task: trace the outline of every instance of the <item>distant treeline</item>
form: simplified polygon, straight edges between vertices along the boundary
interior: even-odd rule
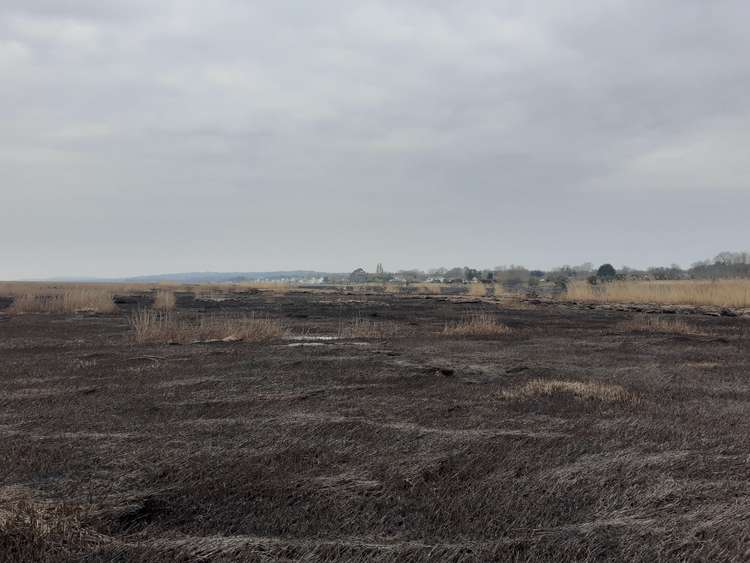
[[[746,252],[722,252],[713,259],[694,264],[688,271],[689,277],[697,279],[730,278],[750,278],[750,253]]]
[[[436,268],[425,271],[415,269],[411,270],[402,270],[392,273],[383,271],[381,265],[376,273],[370,275],[361,269],[355,272],[358,281],[381,282],[438,282],[449,283],[478,281],[502,283],[508,285],[536,285],[545,281],[563,285],[572,280],[597,277],[601,268],[591,263],[585,263],[574,266],[567,265],[549,270],[537,270],[518,265],[498,266],[492,269],[477,269],[469,267]],[[623,266],[613,269],[612,279],[629,280],[666,280],[750,278],[750,252],[721,252],[715,258],[698,262],[685,270],[677,264],[640,269]],[[335,276],[329,275],[325,278],[329,281],[337,281]]]

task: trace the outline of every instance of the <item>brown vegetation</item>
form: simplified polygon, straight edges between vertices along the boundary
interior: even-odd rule
[[[618,281],[593,285],[583,281],[576,281],[569,285],[565,295],[568,300],[610,303],[648,303],[670,305],[696,305],[726,307],[750,307],[750,279],[728,279],[711,281],[697,280],[671,281]]]
[[[284,336],[285,330],[277,320],[252,316],[221,316],[215,315],[195,317],[186,317],[173,313],[142,309],[133,313],[129,318],[135,342],[142,344],[147,343],[178,343],[182,344],[213,340],[265,342]]]
[[[338,337],[343,338],[384,338],[397,336],[400,332],[398,325],[388,322],[381,322],[371,320],[358,316],[348,322],[340,324]]]
[[[446,336],[476,336],[480,337],[485,336],[498,336],[510,334],[512,330],[504,324],[497,321],[495,317],[487,313],[478,313],[467,315],[462,321],[451,323],[447,323],[441,333]]]
[[[688,335],[693,334],[700,334],[695,326],[680,318],[666,318],[657,316],[642,315],[629,320],[619,323],[618,327],[622,330],[635,332],[658,333],[667,333]]]
[[[0,561],[19,563],[54,563],[62,561],[74,561],[76,557],[96,548],[99,544],[108,543],[106,537],[82,526],[79,512],[71,507],[35,502],[27,498],[19,499],[0,499]]]
[[[176,303],[176,299],[174,291],[161,289],[156,292],[154,300],[153,307],[158,310],[165,311],[170,311],[175,309]]]
[[[518,332],[508,338],[445,338],[440,330],[466,321],[467,306],[453,300],[308,292],[234,294],[231,300],[210,303],[179,298],[174,313],[151,309],[152,291],[119,301],[122,316],[0,316],[0,562],[141,561],[316,561],[374,563],[618,561],[744,561],[750,547],[746,529],[750,508],[750,425],[747,318],[691,315],[690,325],[716,338],[667,338],[649,331],[633,334],[609,330],[631,317],[622,311],[524,303],[522,307],[474,302],[471,310]],[[140,311],[196,326],[203,319],[259,318],[309,336],[309,342],[279,339],[266,345],[233,344],[170,346],[160,338],[147,346],[133,346],[134,333],[122,320]],[[343,323],[364,334],[378,334],[374,327],[395,326],[403,337],[353,341],[336,337]]]
[[[106,289],[86,288],[52,289],[38,288],[33,288],[23,293],[19,292],[15,294],[13,303],[8,311],[15,314],[32,313],[72,313],[81,312],[110,313],[115,312],[117,308],[113,301],[113,294]]]
[[[637,402],[636,396],[629,392],[619,385],[591,382],[572,381],[552,379],[552,380],[534,379],[519,387],[502,393],[501,397],[507,399],[528,399],[538,397],[551,397],[559,395],[568,395],[579,400],[592,400],[617,403],[633,403]]]

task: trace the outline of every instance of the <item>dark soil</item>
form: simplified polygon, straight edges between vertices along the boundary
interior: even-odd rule
[[[184,294],[177,300],[181,314],[256,314],[280,319],[293,333],[309,339],[256,344],[135,345],[130,339],[127,312],[148,299],[120,299],[121,314],[109,316],[2,315],[0,325],[0,561],[568,561],[747,561],[750,550],[750,320],[739,318],[690,316],[698,334],[628,333],[618,327],[632,313],[512,303],[455,302],[446,297],[364,296],[311,293],[247,294],[206,302]],[[512,334],[488,339],[442,337],[443,326],[477,310],[490,312],[513,329]],[[632,400],[621,401],[563,391],[537,395],[520,393],[531,380],[595,383],[623,388]],[[387,338],[316,340],[310,336],[334,335],[355,317],[390,326]]]

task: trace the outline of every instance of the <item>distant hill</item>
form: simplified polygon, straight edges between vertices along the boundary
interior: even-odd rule
[[[270,281],[288,279],[296,280],[325,277],[332,274],[321,272],[301,270],[288,271],[252,272],[196,272],[161,274],[130,277],[117,281],[156,283],[154,282],[168,281],[184,283],[211,283],[253,281]]]
[[[189,283],[221,283],[251,281],[265,281],[300,280],[330,276],[335,277],[349,276],[348,274],[323,272],[303,270],[294,270],[292,271],[245,272],[191,272],[158,274],[116,278],[105,278],[86,276],[71,276],[32,280],[27,281],[66,282],[128,283],[151,283],[166,282]]]

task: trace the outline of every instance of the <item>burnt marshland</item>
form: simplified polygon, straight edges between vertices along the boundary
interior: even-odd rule
[[[501,297],[377,294],[337,291],[249,291],[220,293],[132,291],[114,295],[113,307],[50,308],[31,298],[31,311],[15,309],[13,296],[0,296],[0,561],[356,561],[365,562],[596,561],[741,561],[750,558],[750,323],[745,316],[654,314]]]

